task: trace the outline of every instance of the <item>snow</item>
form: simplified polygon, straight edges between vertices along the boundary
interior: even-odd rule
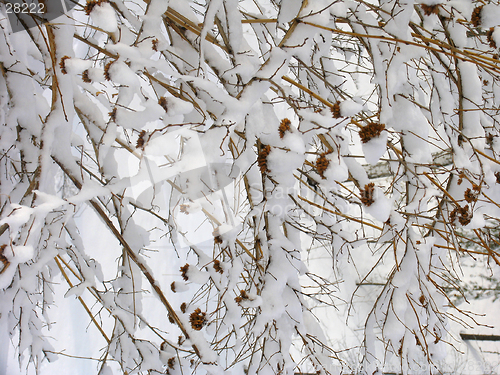
[[[108,2],[101,2],[101,3],[93,7],[92,11],[91,11],[90,15],[94,24],[98,27],[105,31],[109,32],[113,32],[117,31],[118,27],[114,9],[112,7]]]

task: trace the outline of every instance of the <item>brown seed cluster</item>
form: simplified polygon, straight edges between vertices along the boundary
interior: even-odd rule
[[[477,201],[478,194],[480,190],[480,189],[477,185],[473,185],[473,189],[472,190],[469,188],[464,192],[464,196],[465,200],[469,203],[473,203],[473,202]]]
[[[451,224],[455,224],[454,223],[457,217],[459,222],[462,226],[465,226],[469,224],[473,216],[473,215],[469,210],[469,205],[465,205],[464,207],[459,206],[454,208],[450,215],[449,219]]]
[[[138,139],[136,143],[136,148],[144,149],[145,141],[146,131],[144,130],[142,130],[139,135]]]
[[[288,118],[284,118],[280,123],[279,128],[279,134],[280,138],[283,138],[286,132],[289,131],[290,131],[291,127],[290,128],[291,122]]]
[[[166,112],[168,112],[168,106],[167,99],[163,96],[159,98],[158,103],[165,111]]]
[[[330,153],[331,152],[327,152],[320,154],[318,158],[316,159],[315,166],[316,169],[318,174],[323,178],[321,179],[327,179],[324,175],[324,173],[328,167],[330,162],[327,158],[326,155]]]
[[[191,326],[194,330],[201,330],[206,323],[207,322],[206,317],[206,313],[201,311],[201,309],[197,308],[194,312],[190,314],[190,319],[189,319]]]
[[[331,108],[331,110],[333,118],[337,118],[335,119],[342,117],[341,114],[340,102],[338,100]]]
[[[370,183],[366,185],[365,185],[364,189],[360,191],[361,198],[361,202],[366,206],[371,206],[374,202],[374,197],[373,199],[374,191],[374,183]]]
[[[240,290],[240,295],[235,298],[235,302],[239,303],[238,304],[245,300],[248,300],[249,298],[249,297],[245,290]]]
[[[493,33],[495,29],[496,28],[492,27],[487,31],[486,37],[487,35],[487,41],[489,42],[489,46],[492,48],[496,49],[497,47],[495,40],[493,38]]]
[[[263,174],[269,171],[267,163],[267,158],[271,150],[271,146],[267,145],[262,145],[262,147],[258,155],[257,162],[261,172]]]
[[[181,274],[184,281],[188,281],[189,277],[188,277],[187,273],[189,269],[189,264],[186,263],[186,264],[181,267]]]
[[[91,83],[92,81],[89,76],[89,72],[87,68],[84,72],[83,70],[82,76],[82,80],[87,83]]]
[[[424,12],[424,13],[426,16],[430,16],[432,14],[439,14],[439,4],[429,5],[425,4],[421,4],[421,7]]]
[[[424,295],[422,294],[419,298],[419,302],[423,305],[424,305],[426,300]]]
[[[10,263],[7,258],[3,255],[3,253],[7,245],[3,244],[0,248],[0,261],[2,264],[2,266],[0,270],[0,274],[1,274],[6,270]]]
[[[169,358],[167,362],[168,368],[173,369],[174,369],[175,359],[175,357],[170,357],[172,358]]]
[[[187,273],[189,268],[189,264],[186,263],[184,266],[180,267],[181,274],[183,279],[186,281],[188,280],[188,276]]]
[[[215,271],[221,274],[223,274],[224,271],[223,270],[220,264],[220,261],[218,260],[214,260],[213,263],[213,267]]]
[[[113,61],[109,61],[105,66],[104,71],[104,75],[106,80],[111,81],[111,77],[109,73],[111,66],[116,60],[111,60]]]
[[[223,242],[223,240],[221,236],[219,235],[215,236],[214,237],[214,244],[222,244]]]
[[[158,45],[159,41],[156,37],[153,41],[152,39],[152,49],[157,52],[158,50]]]
[[[372,139],[373,138],[380,136],[381,132],[385,129],[385,124],[375,123],[376,122],[372,122],[365,126],[359,131],[359,135],[361,139],[362,143],[366,143]]]
[[[66,60],[70,59],[70,57],[68,56],[63,56],[60,61],[60,63],[59,65],[62,73],[64,74],[68,74],[65,64]]]
[[[471,17],[471,22],[474,27],[478,27],[481,23],[481,13],[483,6],[483,5],[476,7],[473,11]]]
[[[102,5],[100,4],[105,3],[109,1],[107,0],[90,0],[89,2],[88,0],[84,8],[86,15],[90,15],[90,14],[95,6]]]

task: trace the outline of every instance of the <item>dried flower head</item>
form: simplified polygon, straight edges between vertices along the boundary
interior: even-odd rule
[[[421,4],[421,7],[424,12],[424,13],[426,16],[430,16],[432,14],[439,14],[439,4],[429,5],[425,4]]]
[[[136,143],[136,148],[144,149],[145,141],[146,131],[144,130],[142,130],[139,135],[138,139]]]
[[[194,312],[190,314],[190,318],[189,319],[191,326],[194,330],[201,330],[202,328],[206,323],[207,322],[206,317],[206,313],[202,312],[200,308],[197,308]]]
[[[249,298],[249,297],[245,290],[240,290],[240,295],[235,298],[235,302],[239,303],[238,304],[245,300],[248,300]]]
[[[158,46],[159,40],[156,38],[152,40],[152,49],[157,52],[158,50]]]
[[[162,96],[162,97],[159,98],[158,103],[165,111],[166,112],[168,112],[168,103],[166,98]]]
[[[330,162],[329,159],[327,159],[326,155],[332,152],[329,152],[331,151],[320,154],[319,156],[316,160],[315,167],[317,171],[317,172],[322,178],[323,179],[327,179],[324,175],[324,173],[328,167]]]
[[[374,197],[373,199],[374,191],[374,183],[370,183],[366,185],[365,185],[364,189],[360,191],[361,198],[361,202],[366,206],[371,206],[374,202]]]
[[[171,324],[174,324],[175,322],[174,318],[170,315],[168,315],[168,319]]]
[[[465,226],[469,224],[473,216],[473,214],[469,211],[469,207],[470,206],[466,205],[463,207],[459,206],[454,208],[450,214],[449,219],[451,224],[455,226],[455,221],[458,216],[459,223],[463,226]]]
[[[180,307],[180,308],[183,314],[184,313],[185,313],[187,308],[187,304],[184,302],[183,302]]]
[[[172,291],[172,292],[176,293],[176,288],[175,281],[171,283],[170,287]]]
[[[62,73],[64,74],[68,74],[67,69],[66,71],[66,66],[65,64],[66,60],[70,59],[70,57],[68,56],[63,56],[60,61],[60,63],[59,65]]]
[[[189,209],[188,211],[189,205],[187,204],[181,204],[180,207],[180,212],[185,214],[188,215],[189,213]]]
[[[497,47],[495,40],[493,38],[493,33],[495,29],[496,28],[492,27],[487,31],[486,37],[487,35],[487,41],[489,42],[489,46],[492,48],[496,49]]]
[[[111,77],[109,71],[112,65],[116,60],[110,60],[105,66],[104,71],[104,75],[106,80],[111,81]]]
[[[481,23],[481,12],[483,8],[483,5],[479,6],[477,6],[473,11],[471,17],[471,22],[474,27],[478,27]]]
[[[165,351],[168,347],[168,343],[167,341],[163,341],[160,346],[160,350],[163,351]]]
[[[214,260],[213,263],[213,267],[217,273],[223,274],[224,271],[223,270],[220,264],[220,261],[218,260]]]
[[[359,135],[361,139],[362,143],[366,143],[372,139],[378,137],[385,128],[385,124],[375,123],[376,122],[372,122],[362,128],[359,132]]]
[[[170,357],[172,358],[169,358],[167,362],[168,368],[173,369],[174,369],[175,359],[175,357]]]
[[[279,128],[279,132],[280,138],[283,138],[286,132],[286,131],[290,131],[291,127],[290,128],[291,122],[288,118],[284,118],[280,123]]]
[[[108,2],[108,0],[90,0],[89,2],[88,0],[84,8],[86,15],[90,15],[95,6],[98,6],[104,3]]]
[[[335,119],[342,117],[341,114],[340,102],[338,100],[331,108],[331,110],[333,118],[337,118]]]
[[[6,270],[10,263],[8,259],[3,255],[3,253],[7,245],[3,244],[0,248],[0,262],[2,263],[0,267],[0,274],[1,274]]]
[[[271,151],[271,147],[268,145],[262,145],[261,149],[258,155],[257,162],[259,167],[262,174],[269,172],[267,162],[267,157]]]
[[[422,294],[419,298],[419,302],[423,305],[424,305],[426,300],[424,295]]]
[[[184,266],[180,267],[181,274],[183,279],[186,281],[188,280],[188,276],[187,273],[189,268],[189,264],[186,263]]]
[[[465,200],[469,203],[472,203],[476,201],[477,199],[477,193],[475,190],[474,192],[469,188],[464,192],[464,196]]]
[[[87,69],[83,71],[82,76],[82,80],[87,83],[92,83],[92,81],[89,76],[89,72],[88,69]]]
[[[110,120],[114,122],[116,122],[116,119],[117,109],[115,106],[112,111],[107,114],[110,116]]]

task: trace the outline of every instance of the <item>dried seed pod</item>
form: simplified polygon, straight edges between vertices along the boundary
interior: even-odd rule
[[[479,6],[477,6],[473,11],[471,17],[471,24],[475,27],[476,27],[480,26],[481,22],[481,12],[483,8],[483,5]]]
[[[267,163],[267,157],[271,151],[271,147],[268,145],[262,145],[262,147],[258,155],[257,161],[261,172],[263,174],[269,171]]]
[[[181,204],[180,207],[180,212],[185,214],[187,215],[189,214],[188,207],[189,209],[189,205],[187,204]]]
[[[68,74],[65,64],[66,60],[70,59],[70,57],[68,56],[63,56],[60,61],[59,65],[62,73],[64,74]]]
[[[288,118],[284,118],[280,123],[279,128],[279,134],[280,138],[283,138],[286,132],[289,131],[290,131],[291,127],[290,128],[291,122]]]
[[[331,108],[331,110],[333,118],[337,118],[335,119],[342,117],[341,114],[340,103],[338,100]]]
[[[487,35],[487,41],[489,42],[489,46],[492,48],[496,49],[497,47],[495,40],[493,38],[493,33],[495,29],[496,28],[492,27],[487,31],[486,37]]]
[[[110,120],[114,122],[116,122],[116,119],[117,109],[115,106],[112,111],[107,114],[110,116]]]
[[[153,41],[152,39],[152,49],[157,52],[158,50],[158,45],[159,41],[156,37]]]
[[[187,308],[187,304],[184,302],[183,302],[180,307],[180,308],[183,314],[184,313],[185,313]]]
[[[378,137],[385,128],[385,124],[375,123],[376,122],[372,122],[362,128],[359,132],[359,135],[361,139],[362,143],[366,143],[372,139]]]
[[[465,226],[469,224],[472,219],[473,215],[473,213],[469,212],[469,207],[470,206],[466,205],[463,207],[459,206],[454,208],[450,214],[449,217],[450,224],[455,225],[455,220],[458,218],[459,223],[463,226]]]
[[[464,197],[465,199],[468,203],[472,203],[476,201],[477,199],[477,191],[478,190],[474,189],[474,193],[469,187],[464,193]],[[478,186],[476,185],[475,185],[474,188]]]
[[[136,143],[136,148],[144,149],[145,141],[146,131],[144,130],[142,130],[139,135],[138,139]]]
[[[317,171],[317,172],[322,178],[323,179],[327,179],[325,178],[324,173],[328,167],[330,162],[326,157],[327,153],[328,154],[332,152],[327,152],[320,154],[318,158],[316,160],[315,167]]]
[[[110,61],[105,65],[104,72],[105,79],[108,81],[111,81],[111,77],[109,73],[109,71],[112,65],[116,60],[111,60],[113,61]]]
[[[424,4],[420,4],[421,7],[423,11],[426,16],[430,16],[432,14],[439,14],[439,4],[430,5]]]
[[[172,291],[172,292],[176,293],[176,289],[175,282],[176,281],[172,282],[170,287]]]
[[[374,191],[374,183],[370,183],[366,185],[365,184],[364,190],[360,190],[361,197],[361,201],[365,206],[369,206],[373,204],[374,202],[374,197],[373,199]]]
[[[168,315],[168,319],[171,324],[174,324],[175,322],[174,318],[170,315]]]
[[[422,294],[419,298],[419,302],[423,305],[424,305],[426,300],[424,295]]]
[[[2,264],[0,267],[0,275],[5,271],[10,264],[9,260],[2,254],[7,246],[8,245],[3,244],[0,248],[0,261]]]
[[[92,81],[89,76],[89,72],[88,69],[87,69],[83,71],[82,76],[82,80],[87,83],[92,83]]]
[[[496,178],[496,183],[500,184],[500,172],[496,171],[498,172],[494,172],[496,173],[494,174]]]
[[[170,357],[172,358],[169,358],[167,362],[168,368],[173,369],[174,369],[175,359],[175,357]]]
[[[168,345],[167,341],[163,341],[160,346],[160,350],[163,351],[165,351],[167,349]]]
[[[469,212],[469,206],[467,205],[466,204],[463,208],[461,207],[458,208],[458,212],[460,215],[458,218],[459,222],[462,226],[466,226],[467,225],[471,222],[473,215],[473,214]]]
[[[249,297],[245,290],[240,290],[240,295],[235,298],[235,302],[239,303],[238,304],[245,300],[248,300],[249,298]]]
[[[180,267],[180,271],[182,272],[182,276],[185,281],[189,280],[188,279],[188,277],[187,273],[189,268],[189,264],[186,263],[184,266]]]
[[[206,323],[206,313],[202,312],[200,308],[198,308],[192,313],[191,314],[189,320],[192,328],[195,330],[201,330]]]
[[[90,15],[95,6],[101,5],[103,3],[109,2],[106,0],[90,0],[89,2],[88,0],[84,8],[86,15]]]
[[[220,261],[218,260],[214,260],[213,263],[213,267],[217,273],[223,274],[224,271],[223,270],[220,264]]]
[[[162,97],[159,98],[158,103],[165,111],[166,112],[168,112],[168,103],[166,98],[162,96]]]

